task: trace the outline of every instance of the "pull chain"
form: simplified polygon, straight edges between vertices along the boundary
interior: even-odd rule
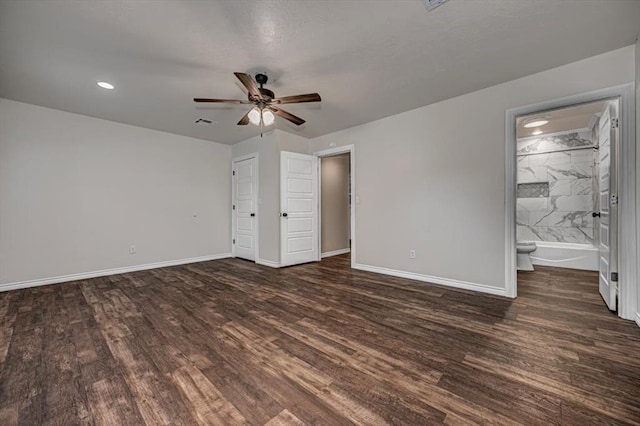
[[[263,136],[263,124],[262,111],[261,109],[260,116],[260,133],[261,139]]]

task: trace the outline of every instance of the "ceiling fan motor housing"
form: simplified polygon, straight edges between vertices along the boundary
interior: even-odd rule
[[[254,76],[256,81],[260,86],[259,90],[263,97],[264,101],[268,102],[275,98],[274,92],[270,90],[263,87],[263,85],[267,83],[268,79],[267,75],[259,73]],[[249,93],[249,100],[253,102],[259,101],[255,99]]]
[[[259,88],[259,90],[262,95],[264,99],[264,101],[271,101],[275,96],[274,92],[268,89],[263,88]],[[250,94],[249,95],[249,100],[253,102],[259,101],[256,99]]]

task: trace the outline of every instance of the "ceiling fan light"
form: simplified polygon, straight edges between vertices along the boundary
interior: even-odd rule
[[[259,109],[260,108],[255,107],[249,112],[248,117],[250,122],[255,125],[259,125],[260,123],[261,117],[261,113]]]
[[[275,117],[271,110],[265,109],[262,113],[263,122],[265,126],[269,126],[275,123]]]

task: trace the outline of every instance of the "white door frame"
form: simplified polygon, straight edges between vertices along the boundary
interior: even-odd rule
[[[508,297],[515,298],[517,294],[516,252],[516,117],[541,111],[566,107],[579,104],[614,98],[619,98],[620,139],[619,144],[620,149],[618,162],[620,179],[618,189],[619,204],[618,208],[618,233],[619,291],[618,296],[619,300],[618,315],[625,319],[634,319],[636,311],[636,296],[638,289],[638,263],[636,241],[637,237],[636,218],[636,156],[635,133],[635,88],[633,83],[622,85],[558,99],[547,101],[506,110],[505,131],[506,151],[505,185],[505,273],[506,293]]]
[[[256,217],[255,215],[254,230],[255,234],[254,237],[255,253],[254,262],[257,262],[259,258],[259,221],[260,217],[259,210],[259,156],[257,152],[254,152],[243,156],[232,158],[231,163],[232,174],[233,174],[234,164],[251,158],[255,159],[255,201],[256,199],[255,208]],[[236,203],[236,196],[234,184],[235,177],[232,175],[231,183],[231,194],[232,198],[231,203],[232,207],[231,216],[231,225],[232,257],[236,258],[236,245],[232,243],[235,236],[234,212],[233,207]]]
[[[351,195],[350,218],[351,242],[350,254],[351,258],[351,268],[355,268],[356,260],[356,237],[355,216],[356,204],[355,167],[355,146],[352,144],[315,152],[312,154],[320,158],[327,157],[346,153],[350,153],[350,179]],[[318,166],[319,169],[318,190],[318,252],[321,256],[321,212],[320,208],[321,202],[321,161],[319,161]]]

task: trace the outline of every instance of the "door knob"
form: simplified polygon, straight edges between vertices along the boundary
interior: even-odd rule
[[[289,215],[286,213],[282,213],[283,218],[284,217],[287,217]]]
[[[255,217],[255,213],[251,213],[250,215],[251,217]]]
[[[595,217],[600,217],[601,215],[601,213],[599,212],[593,212],[592,215],[592,217],[597,218]]]

